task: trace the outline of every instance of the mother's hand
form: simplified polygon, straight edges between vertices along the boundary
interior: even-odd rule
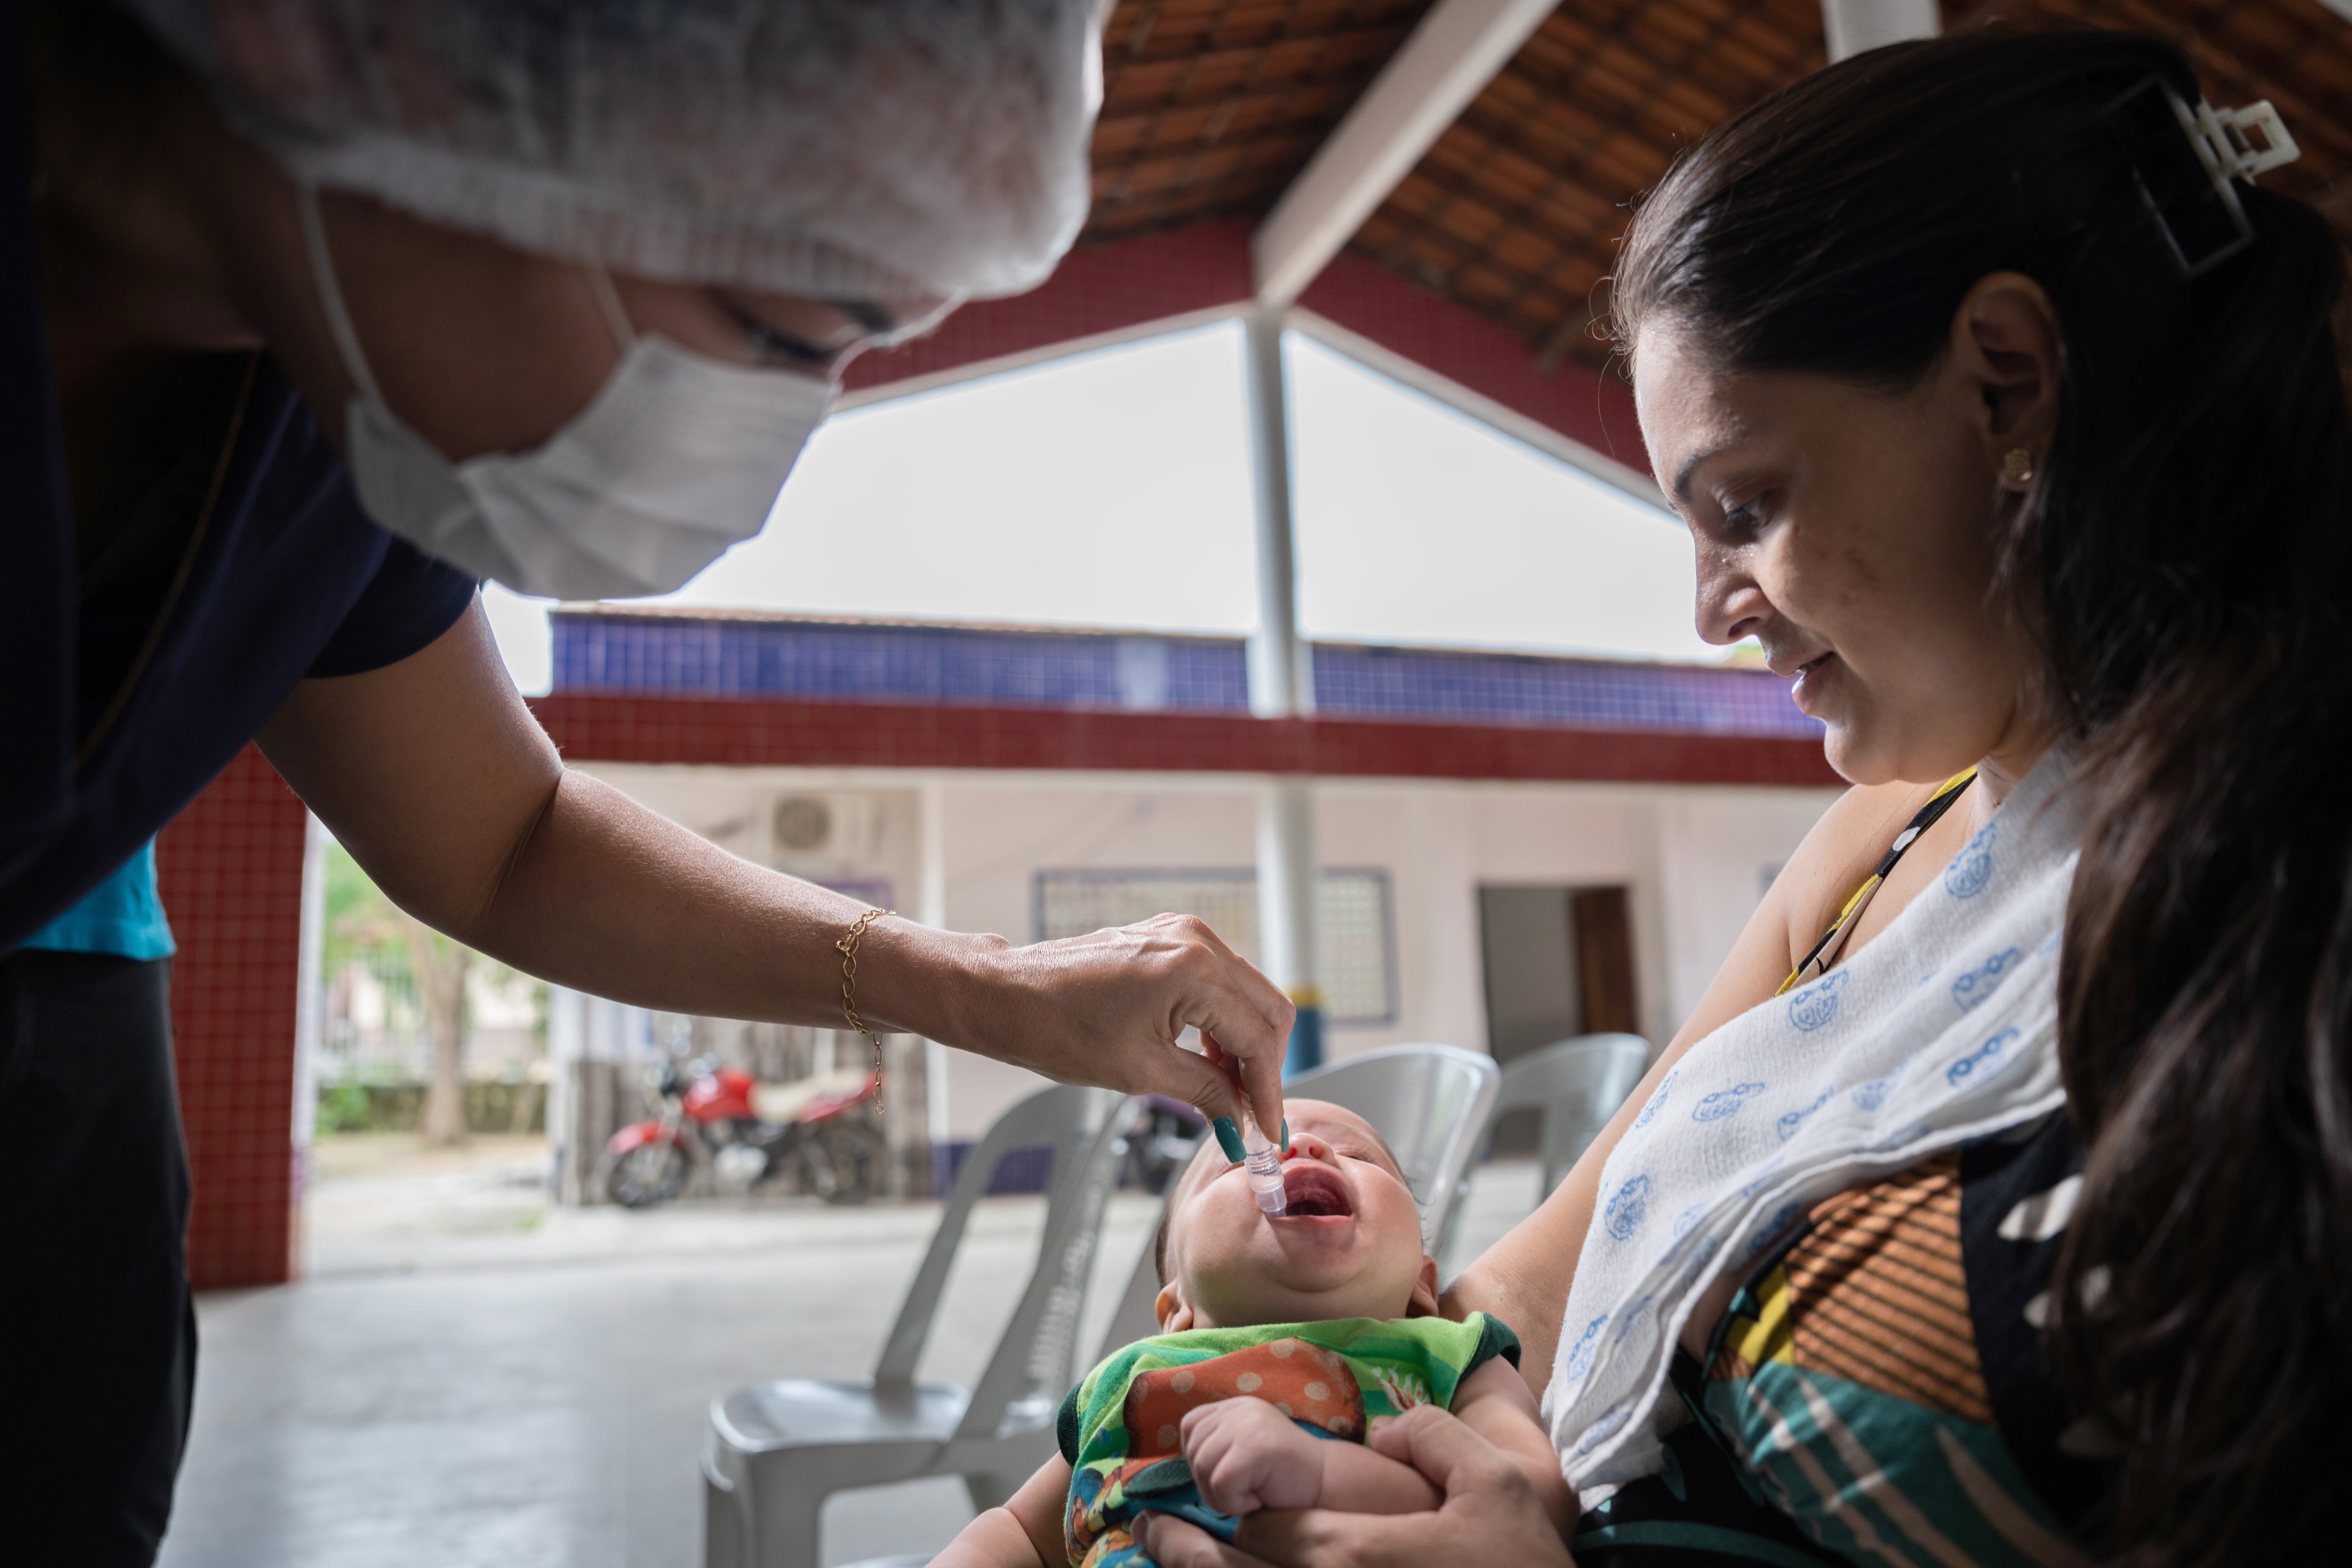
[[[1417,1468],[1442,1489],[1445,1500],[1436,1511],[1391,1515],[1353,1514],[1322,1510],[1259,1512],[1242,1520],[1234,1546],[1227,1546],[1192,1524],[1160,1514],[1139,1519],[1138,1541],[1159,1568],[1448,1568],[1464,1562],[1494,1562],[1538,1568],[1572,1568],[1572,1559],[1525,1475],[1508,1456],[1444,1409],[1422,1406],[1376,1425],[1368,1441],[1374,1449]]]
[[[1056,1080],[1182,1098],[1212,1116],[1237,1114],[1234,1082],[1236,1073],[1269,1137],[1277,1137],[1282,1108],[1281,1069],[1296,1010],[1290,1000],[1196,917],[1167,914],[1137,924],[1020,948],[994,944],[971,969],[976,977],[949,1042],[1029,1068]],[[1188,1026],[1213,1038],[1213,1056],[1182,1050],[1176,1042]],[[878,926],[874,934],[887,942],[894,934]]]

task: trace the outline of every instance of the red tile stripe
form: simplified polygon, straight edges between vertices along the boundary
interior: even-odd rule
[[[175,1067],[194,1193],[188,1240],[189,1278],[198,1289],[279,1283],[293,1277],[295,1240],[292,1128],[296,1009],[305,828],[305,807],[250,745],[161,836],[157,851],[161,892],[178,945],[171,985]]]
[[[535,698],[531,706],[570,760],[633,763],[979,769],[1271,773],[1343,776],[1814,786],[1838,784],[1817,741],[1339,719],[1265,720],[1239,716],[581,694]]]

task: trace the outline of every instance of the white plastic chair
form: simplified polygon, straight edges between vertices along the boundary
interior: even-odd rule
[[[1450,1221],[1464,1176],[1475,1152],[1498,1086],[1498,1068],[1487,1055],[1444,1044],[1410,1044],[1381,1048],[1296,1077],[1285,1084],[1285,1095],[1328,1100],[1361,1116],[1379,1131],[1399,1161],[1421,1209],[1424,1239],[1441,1236]]]
[[[1419,1205],[1424,1241],[1445,1235],[1497,1088],[1498,1070],[1490,1057],[1440,1043],[1387,1047],[1299,1075],[1285,1083],[1285,1095],[1331,1101],[1361,1116],[1380,1132],[1397,1157]],[[1100,1353],[1105,1355],[1159,1331],[1153,1306],[1160,1286],[1149,1243],[1108,1328]]]
[[[1519,1056],[1502,1068],[1498,1089],[1475,1147],[1481,1156],[1491,1147],[1498,1122],[1509,1112],[1532,1110],[1539,1116],[1541,1173],[1538,1204],[1549,1196],[1640,1081],[1651,1057],[1648,1040],[1632,1034],[1601,1033],[1569,1038]],[[1471,1165],[1465,1164],[1438,1256],[1443,1259],[1467,1199]]]
[[[1129,1101],[1112,1091],[1057,1086],[1032,1095],[1001,1116],[966,1161],[869,1383],[787,1379],[748,1386],[713,1401],[704,1447],[706,1568],[810,1568],[818,1562],[822,1502],[833,1491],[948,1474],[961,1476],[976,1509],[1003,1502],[1054,1448],[1056,1409],[1076,1374],[1075,1341],[1107,1200],[1115,1183]],[[971,1210],[1007,1154],[1043,1144],[1054,1150],[1046,1215],[1036,1264],[1008,1326],[974,1388],[915,1381],[914,1373]]]

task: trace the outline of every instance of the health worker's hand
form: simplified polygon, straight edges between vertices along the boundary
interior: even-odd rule
[[[956,1032],[929,1037],[1024,1066],[1058,1081],[1181,1098],[1211,1116],[1239,1116],[1236,1089],[1247,1093],[1255,1116],[1271,1141],[1279,1141],[1282,1109],[1281,1069],[1297,1009],[1287,997],[1195,916],[1164,914],[1137,924],[1014,949],[997,938],[956,938],[981,945],[961,966],[971,978],[954,1009]],[[905,928],[884,921],[870,934],[876,961],[861,963],[859,984],[898,990],[919,982],[915,965],[894,973],[886,955]],[[1207,1055],[1187,1051],[1177,1044],[1187,1026],[1211,1038]]]
[[[1572,1557],[1546,1516],[1527,1476],[1507,1455],[1444,1410],[1423,1405],[1374,1426],[1369,1444],[1376,1451],[1412,1466],[1444,1491],[1444,1501],[1436,1511],[1386,1515],[1344,1513],[1320,1509],[1262,1511],[1243,1519],[1231,1547],[1191,1524],[1161,1514],[1141,1514],[1132,1528],[1137,1540],[1159,1568],[1455,1568],[1464,1562],[1504,1563],[1517,1568],[1572,1568]]]
[[[1303,1431],[1272,1405],[1246,1394],[1195,1408],[1185,1415],[1181,1426],[1182,1449],[1201,1495],[1211,1509],[1238,1517],[1267,1509],[1293,1510],[1312,1507],[1320,1500],[1323,1470],[1318,1450],[1323,1441]]]

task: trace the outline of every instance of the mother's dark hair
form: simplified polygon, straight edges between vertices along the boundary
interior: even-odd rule
[[[2109,110],[2154,79],[2194,105],[2200,89],[2177,49],[2137,34],[1985,30],[1870,52],[1801,81],[1722,126],[1692,148],[1644,205],[1624,247],[1613,300],[1622,347],[1664,325],[1726,370],[1816,371],[1890,388],[1912,383],[1939,360],[1961,298],[1986,274],[2012,269],[2037,279],[2055,304],[2064,343],[2056,429],[2022,503],[1995,508],[2008,600],[2047,656],[2040,701],[2077,742],[2087,825],[2063,940],[2060,1047],[2071,1112],[2089,1147],[2085,1185],[2057,1267],[2053,1349],[2125,1449],[2107,1546],[2121,1563],[2185,1564],[2305,1560],[2326,1551],[2352,1442],[2352,819],[2343,763],[2352,759],[2352,443],[2332,321],[2345,274],[2338,239],[2310,207],[2240,183],[2253,242],[2192,279],[2166,240],[2142,188],[2196,184],[2189,141],[2168,120]]]

